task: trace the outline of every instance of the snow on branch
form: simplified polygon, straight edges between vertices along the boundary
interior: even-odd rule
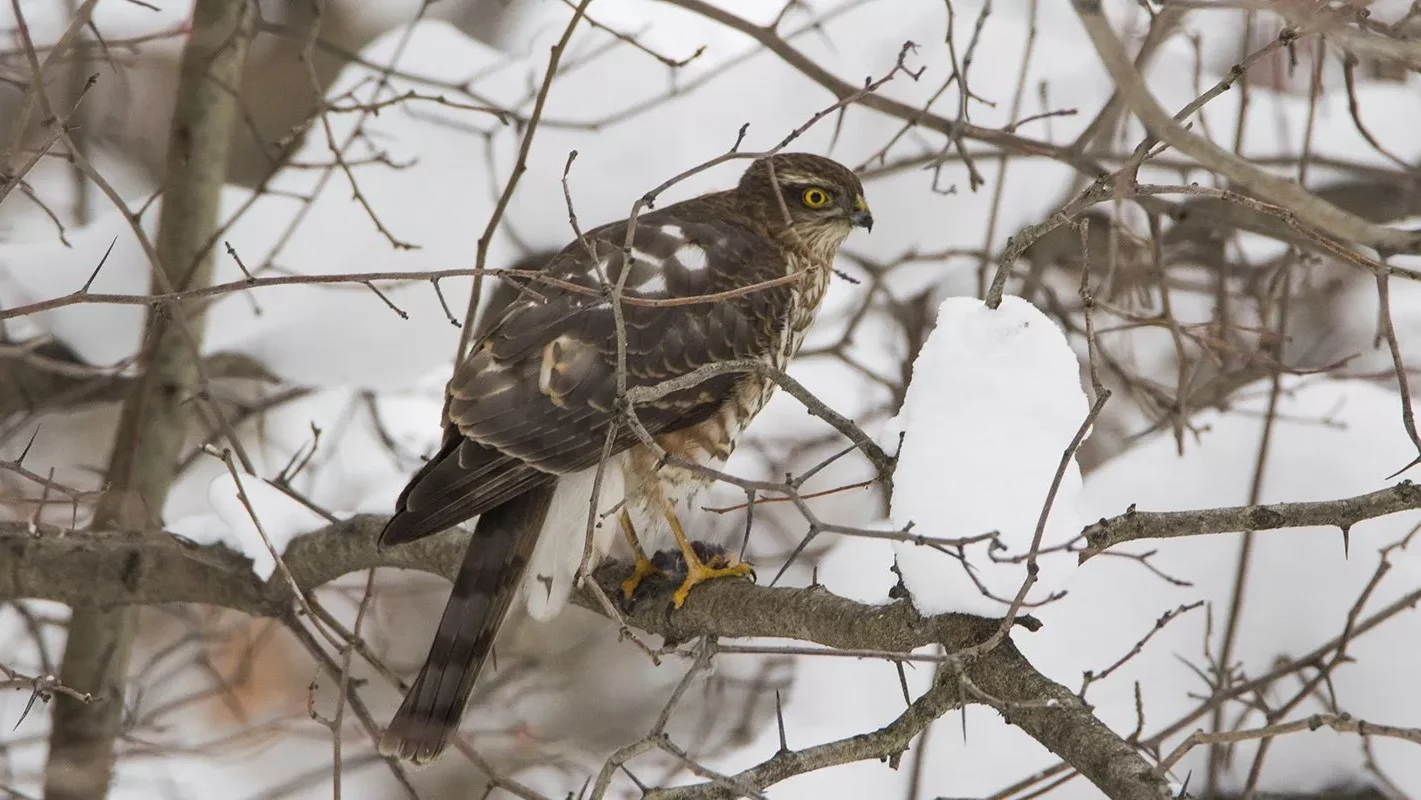
[[[1023,599],[1033,606],[1047,601],[1071,571],[1060,556],[1082,527],[1076,507],[1082,482],[1071,446],[1089,412],[1077,361],[1058,326],[1026,300],[1008,295],[996,310],[975,298],[948,298],[939,309],[938,322],[918,356],[897,423],[903,435],[891,505],[893,523],[936,537],[969,537],[995,530],[984,554],[895,542],[898,570],[915,604],[924,614],[957,611],[1001,617],[1025,580],[1037,584]],[[1044,550],[1054,556],[1038,565]]]

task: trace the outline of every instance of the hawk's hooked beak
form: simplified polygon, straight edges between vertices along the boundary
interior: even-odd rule
[[[855,197],[854,209],[850,216],[851,225],[862,227],[871,232],[873,224],[873,217],[862,195]]]

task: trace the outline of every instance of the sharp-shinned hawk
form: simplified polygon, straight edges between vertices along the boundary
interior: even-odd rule
[[[872,227],[859,178],[835,161],[808,154],[781,154],[753,161],[736,187],[647,212],[636,219],[629,253],[625,249],[629,220],[590,230],[560,251],[483,332],[447,386],[442,447],[407,484],[380,539],[381,547],[410,542],[480,516],[424,666],[381,740],[381,751],[420,763],[435,760],[453,738],[473,686],[514,596],[521,591],[533,617],[547,618],[566,603],[585,549],[588,514],[594,512],[592,563],[608,552],[617,536],[604,517],[616,512],[637,567],[623,587],[629,597],[641,579],[654,572],[642,543],[669,530],[685,557],[688,575],[673,599],[678,608],[694,585],[709,578],[748,573],[748,564],[705,564],[688,542],[675,512],[709,482],[701,473],[677,466],[642,444],[621,415],[618,380],[619,346],[612,297],[621,283],[626,388],[650,387],[714,363],[755,358],[781,369],[798,349],[828,287],[836,251],[854,226]],[[637,417],[666,453],[714,469],[729,457],[739,434],[768,400],[776,386],[758,372],[721,373],[636,408]],[[592,504],[593,485],[611,429],[613,433],[597,505]]]

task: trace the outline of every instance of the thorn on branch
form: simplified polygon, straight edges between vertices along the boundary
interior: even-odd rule
[[[92,273],[77,293],[80,295],[87,294],[100,271],[106,263],[116,243],[116,237],[114,237]]]
[[[438,278],[430,278],[431,282],[442,309],[451,325],[457,328],[461,328],[462,326],[458,319],[453,315],[441,288]]]
[[[223,244],[227,253],[235,262],[245,277],[248,282],[256,280],[244,263],[235,249],[230,242],[224,240]]]
[[[373,292],[392,310],[403,319],[408,320],[409,316],[408,313],[397,306],[370,281],[363,281],[362,283]]]
[[[0,675],[6,676],[4,680],[0,680],[0,689],[8,688],[23,689],[28,688],[32,693],[11,731],[17,730],[34,707],[36,701],[47,703],[57,694],[63,694],[86,704],[93,704],[103,701],[89,692],[81,692],[66,686],[60,682],[58,676],[51,674],[44,674],[33,676],[24,675],[0,663]]]
[[[750,123],[745,121],[738,130],[737,137],[729,152],[733,153],[737,153],[747,134]]]

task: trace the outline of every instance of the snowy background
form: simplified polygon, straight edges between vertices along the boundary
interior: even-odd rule
[[[858,105],[823,119],[790,144],[860,169],[876,225],[848,242],[820,318],[790,374],[900,458],[891,492],[857,452],[832,459],[801,487],[824,533],[786,502],[757,507],[747,550],[763,581],[824,587],[865,603],[906,594],[921,613],[1007,614],[1032,562],[1040,569],[1019,610],[1044,624],[1012,638],[1042,673],[1084,695],[1104,722],[1163,759],[1196,728],[1242,729],[1342,711],[1374,724],[1421,728],[1421,621],[1402,600],[1421,589],[1415,511],[1336,528],[1281,530],[1237,533],[1129,543],[1077,565],[1082,526],[1119,513],[1342,499],[1395,484],[1415,457],[1372,276],[1306,246],[1283,226],[1249,225],[1244,211],[1206,198],[1170,197],[1185,212],[1156,222],[1123,197],[1090,208],[1087,234],[1065,225],[1026,248],[996,310],[981,301],[1011,237],[1048,218],[1096,177],[1071,167],[1065,153],[1111,98],[1113,85],[1069,3],[902,0],[838,3],[716,0],[710,5],[751,28],[777,23],[781,55],[692,4],[597,0],[570,42],[517,188],[487,252],[491,268],[533,263],[571,239],[562,175],[583,229],[623,217],[646,190],[725,151],[748,122],[743,150],[768,150],[838,98],[807,75],[806,64],[854,87],[904,66],[877,94],[912,108],[1063,148],[1025,155]],[[431,282],[431,272],[467,269],[510,172],[553,45],[572,11],[550,0],[366,3],[332,0],[323,12],[311,71],[299,59],[312,20],[300,4],[269,3],[240,93],[249,112],[236,133],[214,283],[290,275],[332,279],[217,294],[206,311],[205,365],[253,460],[241,483],[273,545],[352,513],[388,513],[410,473],[437,447],[442,396],[471,290],[468,273]],[[1195,132],[1380,224],[1421,228],[1421,74],[1364,58],[1347,74],[1343,52],[1311,35],[1272,47],[1284,22],[1269,11],[1193,10],[1154,46],[1145,73],[1156,99],[1173,113],[1217,83],[1246,55],[1265,48],[1242,82],[1187,119]],[[114,797],[298,798],[331,796],[331,736],[307,711],[331,712],[336,690],[280,626],[205,607],[144,608]],[[40,159],[0,204],[0,309],[40,303],[78,291],[145,295],[151,268],[134,228],[156,233],[167,128],[188,6],[100,0],[93,20],[109,51],[49,75],[55,105],[68,109],[84,74],[100,75],[82,105],[82,143],[124,208],[57,156]],[[691,646],[655,665],[602,618],[575,607],[547,624],[514,616],[466,720],[468,739],[495,770],[545,797],[575,796],[616,749],[645,736],[690,664]],[[77,493],[59,502],[17,469],[0,469],[0,519],[69,524],[102,485],[124,378],[143,337],[144,306],[79,302],[4,319],[0,347],[0,465],[22,466]],[[905,688],[891,660],[724,653],[676,709],[668,733],[703,766],[733,774],[777,752],[776,694],[790,747],[803,747],[880,728],[902,712]],[[997,712],[978,704],[938,720],[896,768],[873,760],[799,776],[766,790],[774,798],[1101,796]],[[1421,797],[1421,741],[1321,730],[1232,746],[1217,764],[1219,789],[1309,793],[1364,786],[1384,797]],[[195,436],[162,514],[168,531],[248,552],[264,578],[276,567],[226,468]],[[382,569],[361,636],[385,669],[407,678],[420,664],[448,585],[432,577]],[[845,439],[782,391],[750,430],[729,471],[765,481],[805,472],[846,449]],[[39,796],[48,719],[27,690],[0,693],[0,792]],[[62,651],[64,606],[30,602],[0,606],[0,665],[28,675],[49,673]],[[13,131],[28,68],[13,34],[0,49],[0,144],[16,171],[42,129]],[[404,796],[359,728],[346,721],[343,797]],[[422,798],[483,797],[482,771],[457,753],[412,776]],[[716,486],[695,535],[738,545],[745,525],[743,491]],[[1421,354],[1421,286],[1393,278],[1389,309],[1400,354]],[[1139,171],[1140,183],[1226,187],[1227,181],[1167,149]],[[1143,128],[1124,114],[1078,148],[1114,170],[1142,140]],[[1106,2],[1112,25],[1133,54],[1144,43],[1158,4]],[[400,698],[382,670],[357,657],[352,670],[376,719],[385,720]],[[65,2],[21,0],[30,34],[41,49],[67,27]],[[734,184],[745,161],[731,161],[672,186],[663,202]],[[1372,22],[1421,41],[1416,7],[1402,0],[1370,3]],[[321,590],[322,603],[349,625],[366,583],[352,574]],[[683,765],[648,755],[631,768],[646,783],[692,782]],[[1170,774],[1202,792],[1210,748],[1194,748]],[[1278,671],[1279,677],[1210,707],[1222,670],[1235,685]],[[907,664],[906,692],[926,691],[936,665]],[[1338,656],[1333,640],[1382,611]],[[372,292],[360,274],[410,273]],[[1092,376],[1112,395],[1083,432],[1099,397]],[[1421,270],[1421,257],[1395,256],[1391,265]],[[621,773],[613,795],[641,796]],[[1082,277],[1093,299],[1088,342]],[[18,27],[7,5],[0,32]]]

